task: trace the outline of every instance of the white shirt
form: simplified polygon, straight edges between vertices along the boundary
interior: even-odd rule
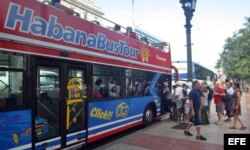
[[[202,96],[202,106],[208,106],[208,92],[203,92],[204,96],[203,98]]]
[[[214,89],[214,86],[212,81],[208,80],[207,82],[208,86],[212,89]]]
[[[191,88],[188,88],[187,90],[187,94],[188,96],[191,90]]]
[[[228,90],[227,88],[227,95],[231,95],[231,97],[234,93],[234,90],[231,86]]]
[[[177,95],[179,96],[175,99],[179,100],[183,98],[183,88],[179,86],[175,89],[175,95]]]
[[[189,94],[191,90],[191,88],[189,88],[187,89],[187,93],[188,99],[187,97],[186,103],[189,104]]]

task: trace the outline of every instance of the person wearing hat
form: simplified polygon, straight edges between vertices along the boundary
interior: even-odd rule
[[[176,86],[174,98],[176,105],[176,109],[177,121],[180,121],[181,119],[181,113],[182,105],[183,91],[182,85],[180,81],[177,81],[176,84]]]

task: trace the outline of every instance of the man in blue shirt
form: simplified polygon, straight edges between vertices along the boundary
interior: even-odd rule
[[[192,116],[190,120],[194,125],[196,128],[197,134],[196,139],[199,140],[206,140],[206,138],[202,136],[201,136],[200,132],[201,118],[201,103],[202,93],[200,88],[200,84],[197,80],[193,82],[193,87],[190,93],[189,94],[190,106],[191,110],[191,114]],[[191,122],[190,124],[189,122],[188,125],[184,132],[185,135],[192,136],[192,135],[189,131],[192,126]]]

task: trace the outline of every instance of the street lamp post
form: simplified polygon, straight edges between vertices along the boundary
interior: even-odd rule
[[[197,0],[180,0],[181,5],[182,3],[182,8],[183,8],[186,19],[186,26],[185,24],[186,31],[187,47],[187,80],[192,82],[193,81],[192,66],[192,59],[191,42],[191,30],[192,26],[191,24],[191,20],[193,16],[193,13],[195,10]]]
[[[133,28],[135,24],[134,23],[134,0],[132,0],[132,26]]]

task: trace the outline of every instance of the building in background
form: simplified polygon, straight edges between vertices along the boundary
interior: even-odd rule
[[[101,7],[95,5],[93,1],[91,0],[61,0],[61,4],[65,6],[70,8],[76,12],[79,13],[81,18],[84,18],[88,20],[93,20],[100,21],[98,16],[103,16],[104,14]]]

